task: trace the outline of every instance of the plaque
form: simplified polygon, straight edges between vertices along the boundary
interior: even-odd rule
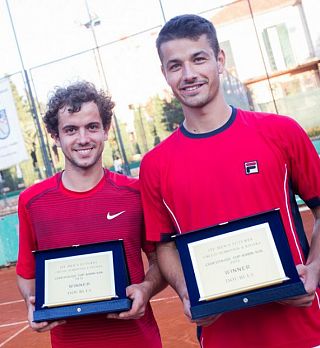
[[[298,275],[290,250],[282,222],[279,209],[187,233],[174,236],[180,257],[190,299],[191,313],[193,320],[216,314],[266,303],[290,297],[306,294],[303,284]]]
[[[113,251],[102,252],[51,259],[45,260],[45,300],[42,307],[54,307],[78,303],[93,302],[101,300],[106,300],[116,298],[115,287],[113,261]]]
[[[126,297],[126,287],[130,284],[123,244],[122,240],[113,241],[54,249],[35,251],[36,269],[35,292],[36,299],[34,317],[34,322],[49,321],[83,315],[125,311],[131,309],[131,300]]]

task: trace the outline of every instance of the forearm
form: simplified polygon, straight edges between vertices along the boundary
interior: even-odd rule
[[[17,275],[17,282],[19,290],[21,294],[24,299],[27,306],[28,307],[30,303],[29,298],[30,300],[30,296],[34,296],[35,294],[35,279],[27,279]]]
[[[144,281],[142,282],[142,286],[145,287],[145,288],[149,295],[149,298],[151,298],[166,287],[167,283],[161,273],[159,267],[156,253],[155,252],[147,255],[149,264],[149,267],[146,273]]]
[[[17,281],[18,287],[22,296],[23,296],[27,309],[27,314],[30,327],[36,331],[37,327],[35,323],[33,323],[33,315],[35,299],[35,293],[34,295],[35,285],[35,279],[27,279],[17,275]]]
[[[312,209],[313,214],[315,218],[315,221],[311,239],[310,249],[308,257],[306,263],[306,265],[312,266],[312,268],[316,274],[319,282],[320,278],[320,207],[319,207]]]
[[[159,266],[161,271],[163,275],[167,281],[174,289],[177,293],[182,301],[188,298],[188,296],[184,277],[178,252],[173,241],[169,243],[159,243],[157,247],[157,254]]]
[[[33,314],[35,303],[35,279],[27,279],[17,275],[17,282],[19,290],[25,301],[27,307],[28,317],[29,324],[32,329],[38,332],[44,332],[50,330],[58,325],[65,323],[65,320],[55,321],[49,323],[45,321],[46,322],[37,323],[33,322]]]

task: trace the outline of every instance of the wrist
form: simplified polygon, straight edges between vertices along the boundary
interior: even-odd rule
[[[141,284],[140,282],[140,288],[143,293],[144,293],[144,297],[149,301],[149,300],[153,295],[153,291],[152,282],[148,280],[144,280]]]
[[[28,295],[30,296],[25,297],[25,303],[27,307],[27,308],[32,307],[34,306],[35,302],[35,297],[32,295]]]
[[[178,294],[180,299],[182,302],[189,301],[189,296],[186,288],[180,288],[179,291],[177,291]]]

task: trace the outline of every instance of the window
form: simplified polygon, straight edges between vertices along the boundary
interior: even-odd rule
[[[263,30],[262,34],[264,43],[269,61],[270,66],[272,71],[285,70],[295,65],[296,64],[291,45],[287,28],[285,24],[281,24],[269,27]]]
[[[230,73],[234,76],[237,76],[237,74],[235,62],[233,55],[231,46],[230,41],[224,41],[219,43],[221,50],[222,48],[225,53],[226,59],[226,66],[225,66],[229,73]]]

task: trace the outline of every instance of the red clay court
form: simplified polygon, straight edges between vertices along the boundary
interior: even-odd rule
[[[29,329],[26,317],[26,310],[25,305],[18,291],[15,279],[15,266],[0,269],[0,348],[50,348],[50,342],[49,333],[37,333]],[[156,296],[152,301],[152,305],[160,330],[164,348],[186,348],[199,347],[196,338],[196,325],[190,324],[184,316],[182,306],[179,299],[171,288],[167,288]],[[302,212],[303,221],[308,235],[310,238],[313,222],[313,218],[312,214],[308,209]]]

